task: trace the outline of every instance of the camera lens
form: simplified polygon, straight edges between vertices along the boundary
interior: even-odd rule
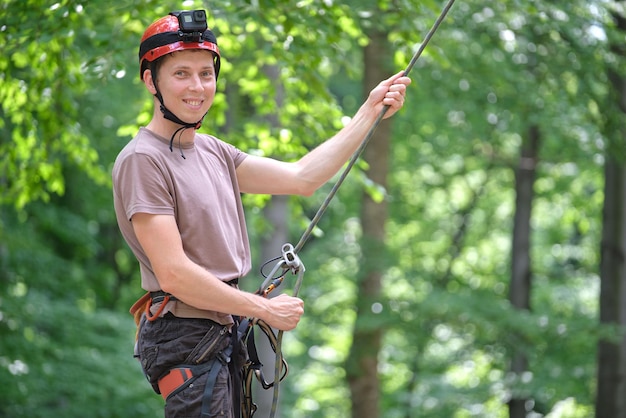
[[[206,19],[205,11],[201,10],[198,10],[194,11],[194,20],[200,22],[205,21]]]

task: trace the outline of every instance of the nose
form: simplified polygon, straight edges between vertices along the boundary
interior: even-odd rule
[[[190,90],[197,91],[201,90],[203,89],[203,85],[202,80],[200,76],[196,74],[191,77],[189,86]]]

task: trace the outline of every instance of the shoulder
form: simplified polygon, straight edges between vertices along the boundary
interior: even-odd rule
[[[226,142],[212,135],[197,133],[195,143],[199,150],[219,155],[234,162],[235,166],[237,166],[246,158],[248,154],[233,145]]]
[[[155,155],[161,152],[161,148],[163,148],[162,143],[168,143],[165,139],[158,136],[145,128],[141,128],[137,133],[123,148],[118,155],[117,159],[120,160],[131,156],[140,154],[143,155]]]
[[[132,172],[136,174],[144,173],[153,170],[158,169],[159,166],[163,165],[162,160],[163,149],[170,150],[162,144],[162,138],[158,137],[148,130],[142,128],[123,148],[118,154],[114,163],[112,172],[114,179],[124,173]]]

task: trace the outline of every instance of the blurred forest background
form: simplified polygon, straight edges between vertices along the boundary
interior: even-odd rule
[[[626,347],[623,331],[626,320],[626,172],[623,159],[626,136],[626,2],[605,0],[458,0],[414,69],[405,109],[380,127],[364,156],[336,196],[312,239],[300,254],[307,271],[301,294],[307,310],[298,329],[285,335],[284,349],[291,370],[280,391],[283,417],[435,418],[498,417],[626,417]],[[117,153],[152,113],[152,100],[139,81],[137,55],[140,37],[148,24],[172,10],[205,8],[223,54],[217,99],[202,128],[249,152],[292,160],[334,133],[354,113],[373,84],[405,68],[444,5],[435,0],[287,1],[146,1],[3,0],[0,11],[0,417],[161,417],[162,401],[148,386],[133,355],[134,324],[127,310],[141,293],[137,264],[118,232],[112,205],[110,170]],[[260,283],[259,265],[280,253],[282,243],[296,242],[331,187],[330,183],[310,199],[244,196],[256,266],[243,285],[253,291]]]

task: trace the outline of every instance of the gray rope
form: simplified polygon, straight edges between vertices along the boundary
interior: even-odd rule
[[[294,248],[293,253],[297,255],[310,237],[314,228],[316,227],[327,208],[356,162],[361,155],[371,139],[375,130],[383,119],[390,106],[385,105],[372,126],[367,133],[364,139],[358,148],[352,156],[337,182],[336,182],[313,218],[307,228]],[[281,329],[277,334],[276,356],[273,399],[269,418],[274,418],[277,411],[279,394],[279,388],[282,365],[282,340],[283,332]],[[437,19],[425,37],[424,40],[410,61],[404,72],[404,76],[408,75],[452,6],[455,0],[449,0]],[[297,278],[293,293],[294,298],[298,295],[304,276],[302,270]]]
[[[320,207],[295,247],[295,252],[298,253],[303,247],[311,235],[313,230],[317,225],[340,187],[370,141],[373,134],[383,119],[390,106],[385,105],[372,126],[369,130],[364,139],[349,161],[348,164]],[[455,0],[449,0],[445,7],[427,34],[422,43],[414,55],[404,71],[404,76],[408,75],[412,69],[443,20],[452,6]]]

